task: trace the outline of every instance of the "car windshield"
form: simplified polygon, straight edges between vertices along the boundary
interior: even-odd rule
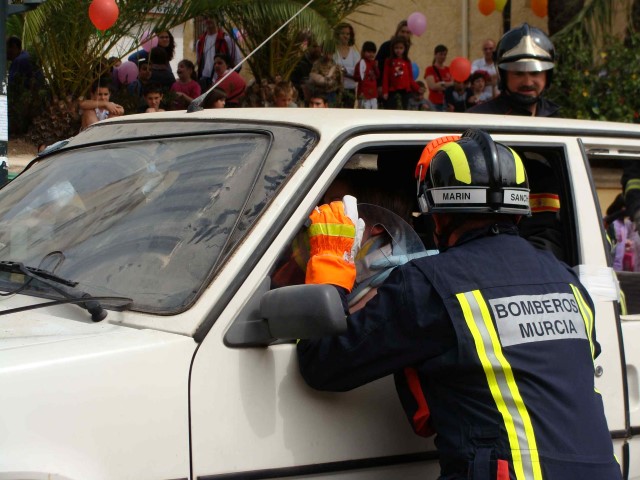
[[[311,143],[303,131],[287,137],[300,142],[294,147],[278,148],[271,133],[256,130],[191,136],[127,141],[110,145],[90,146],[60,153],[36,164],[0,191],[0,260],[18,262],[52,271],[57,275],[78,283],[78,287],[95,296],[125,296],[133,299],[132,309],[169,315],[183,310],[191,303],[250,228],[284,179]],[[0,290],[15,290],[13,275],[1,274]]]

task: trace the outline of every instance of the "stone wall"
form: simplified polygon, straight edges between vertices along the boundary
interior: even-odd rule
[[[420,68],[422,78],[424,70],[432,62],[434,46],[441,43],[448,47],[447,65],[456,56],[464,56],[472,60],[482,56],[482,43],[487,37],[497,41],[502,35],[503,24],[502,13],[495,11],[488,16],[482,15],[478,9],[476,0],[398,0],[393,2],[385,2],[389,7],[373,6],[362,9],[370,14],[360,13],[350,16],[347,20],[352,23],[356,32],[356,45],[358,49],[364,41],[371,40],[378,46],[392,36],[399,21],[406,18],[412,13],[417,11],[423,13],[427,20],[427,31],[419,37],[413,36],[410,57]],[[511,25],[515,26],[525,21],[545,31],[547,30],[547,19],[535,16],[530,8],[530,0],[511,0]]]

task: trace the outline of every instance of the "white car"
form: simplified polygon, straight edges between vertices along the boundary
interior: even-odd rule
[[[345,393],[322,393],[309,388],[300,377],[292,333],[262,299],[272,286],[274,275],[310,212],[343,169],[354,178],[377,175],[389,190],[415,197],[414,169],[423,147],[434,137],[480,127],[533,161],[544,161],[557,178],[561,208],[556,218],[562,257],[579,271],[596,304],[597,335],[603,351],[596,361],[596,384],[603,395],[611,436],[626,479],[640,479],[640,315],[619,316],[617,289],[588,162],[595,157],[620,163],[640,159],[640,126],[567,120],[420,112],[267,108],[214,110],[137,115],[97,123],[59,149],[42,156],[0,192],[0,479],[259,479],[263,478],[410,479],[436,478],[439,471],[433,440],[415,436],[397,399],[391,377]],[[428,243],[430,231],[415,217],[416,232]],[[640,281],[630,273],[622,283],[633,290]],[[289,307],[305,311],[304,302]],[[306,312],[311,320],[320,312]]]

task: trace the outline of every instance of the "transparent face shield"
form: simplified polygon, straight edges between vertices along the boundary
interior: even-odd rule
[[[427,251],[419,236],[407,222],[391,211],[379,206],[368,204],[358,204],[358,215],[365,221],[365,229],[361,247],[355,259],[356,269],[356,281],[353,289],[348,298],[350,305],[356,302],[371,289],[379,286],[384,282],[394,268],[407,262],[412,259],[435,253]]]

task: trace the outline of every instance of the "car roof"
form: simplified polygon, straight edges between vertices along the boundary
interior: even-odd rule
[[[131,115],[111,120],[108,122],[149,121],[217,120],[226,121],[280,123],[304,126],[321,132],[328,129],[346,130],[367,127],[384,127],[396,130],[431,127],[435,130],[450,129],[483,128],[492,131],[518,131],[524,134],[528,129],[532,132],[558,134],[562,132],[580,132],[594,134],[633,136],[640,136],[640,126],[635,124],[561,118],[550,118],[442,112],[428,112],[389,110],[289,108],[285,110],[281,108],[231,108],[227,109],[207,109],[191,113],[180,111],[146,114]]]

